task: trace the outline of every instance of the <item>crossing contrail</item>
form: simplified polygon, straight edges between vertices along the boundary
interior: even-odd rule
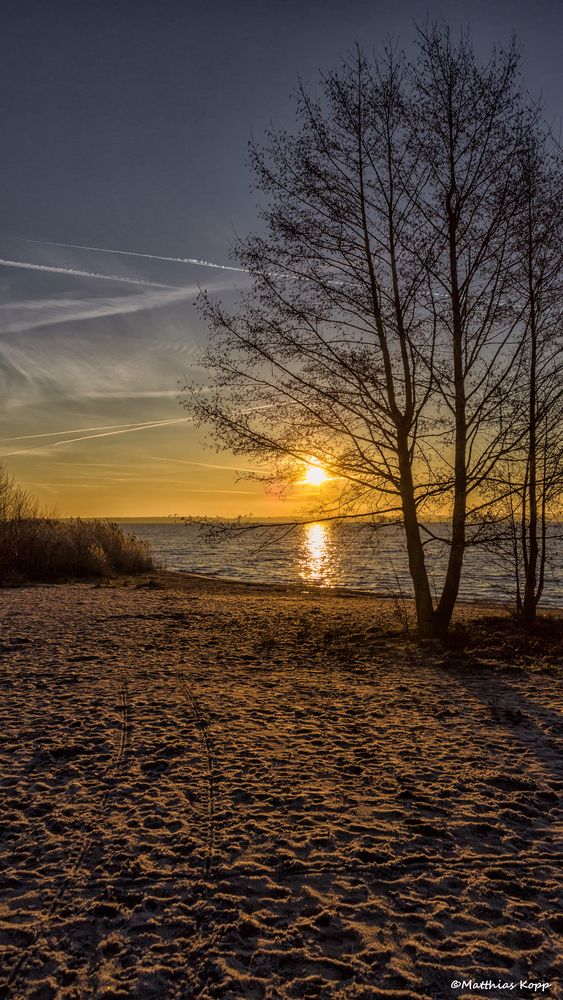
[[[192,258],[162,256],[154,254],[95,247],[91,246],[69,244],[65,243],[50,241],[43,241],[18,238],[22,242],[33,243],[38,245],[77,249],[88,251],[111,254],[177,263],[181,263],[242,273],[249,273],[247,269],[239,267],[215,263],[200,259]]]
[[[173,418],[159,421],[141,423],[135,426],[132,426],[125,429],[107,431],[93,434],[89,434],[74,438],[60,440],[45,447],[57,447],[64,445],[92,439],[125,434],[136,432],[148,429],[161,427],[182,422],[186,422],[191,418]]]
[[[113,429],[98,433],[81,435],[80,437],[62,439],[52,443],[40,445],[36,448],[26,449],[4,453],[2,457],[10,457],[25,454],[35,454],[38,452],[51,450],[58,447],[83,441],[112,436],[115,436],[163,427],[182,422],[187,422],[190,418],[174,418],[165,420],[150,422],[145,422],[135,425],[126,426],[124,429]],[[117,425],[118,428],[124,425]]]
[[[0,259],[0,266],[52,273],[122,282],[149,287],[161,288],[179,290],[179,286],[167,284],[141,279],[111,275],[95,272],[86,271],[72,268],[67,268],[49,265],[44,265],[27,262]]]
[[[48,437],[59,437],[62,435],[87,433],[95,431],[113,431],[125,428],[136,427],[151,426],[157,423],[169,423],[170,419],[164,419],[161,421],[129,422],[129,423],[106,425],[101,425],[48,432],[44,432],[2,439],[2,443],[23,440],[27,440]]]

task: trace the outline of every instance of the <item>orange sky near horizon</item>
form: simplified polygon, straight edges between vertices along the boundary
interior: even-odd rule
[[[0,442],[2,460],[18,484],[36,497],[42,507],[60,516],[139,518],[178,516],[234,517],[238,516],[277,517],[297,516],[319,498],[323,483],[307,477],[306,467],[299,471],[303,478],[282,498],[258,482],[244,478],[245,474],[258,468],[249,461],[226,453],[218,454],[203,444],[175,400],[176,414],[138,422],[126,421],[120,424],[91,424],[3,438]]]

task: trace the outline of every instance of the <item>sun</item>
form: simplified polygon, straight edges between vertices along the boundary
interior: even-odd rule
[[[316,465],[308,465],[306,471],[304,480],[307,484],[312,485],[319,486],[328,480],[328,475],[322,468]]]

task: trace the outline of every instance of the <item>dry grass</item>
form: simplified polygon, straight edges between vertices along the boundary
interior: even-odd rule
[[[132,535],[126,533],[117,525],[111,522],[74,519],[66,521],[44,517],[12,519],[0,522],[0,582],[16,582],[20,580],[52,580],[82,577],[108,577],[118,574],[137,574],[155,568],[149,545]]]
[[[108,520],[99,521],[78,519],[62,520],[51,514],[41,511],[34,497],[17,485],[4,466],[0,464],[0,583],[11,583],[31,580],[44,581],[89,577],[110,577],[116,574],[137,574],[155,568],[150,546],[136,537],[126,533],[116,524]]]

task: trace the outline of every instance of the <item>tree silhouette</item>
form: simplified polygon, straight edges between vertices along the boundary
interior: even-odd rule
[[[487,496],[487,485],[526,433],[505,418],[507,402],[521,386],[528,302],[514,279],[521,264],[522,242],[515,238],[515,199],[521,199],[521,148],[528,123],[518,85],[518,55],[514,44],[480,63],[466,33],[454,41],[447,26],[419,30],[417,58],[411,65],[390,45],[378,60],[369,60],[358,50],[353,60],[323,78],[322,95],[315,99],[302,84],[297,94],[296,134],[270,130],[265,147],[251,144],[250,156],[256,187],[263,199],[263,231],[238,242],[236,260],[252,274],[253,284],[232,313],[204,293],[199,304],[213,334],[204,360],[213,390],[185,386],[184,404],[222,446],[265,461],[264,481],[295,481],[305,461],[317,460],[341,487],[320,513],[326,517],[363,516],[400,519],[404,532],[420,635],[441,637],[447,630],[457,598],[469,525],[482,523],[500,498]],[[427,559],[428,544],[445,548],[446,570],[442,590],[434,603]],[[432,528],[435,516],[447,517],[448,533]]]
[[[529,627],[535,623],[537,607],[543,591],[548,553],[548,520],[550,513],[556,515],[563,488],[563,430],[562,343],[561,336],[563,313],[563,182],[559,151],[550,134],[533,121],[528,123],[520,150],[517,205],[518,215],[514,230],[519,262],[515,277],[519,298],[524,304],[523,374],[520,393],[509,400],[508,418],[517,430],[517,444],[507,462],[506,478],[510,483],[510,511],[513,530],[512,541],[515,568],[517,608],[524,626]]]

